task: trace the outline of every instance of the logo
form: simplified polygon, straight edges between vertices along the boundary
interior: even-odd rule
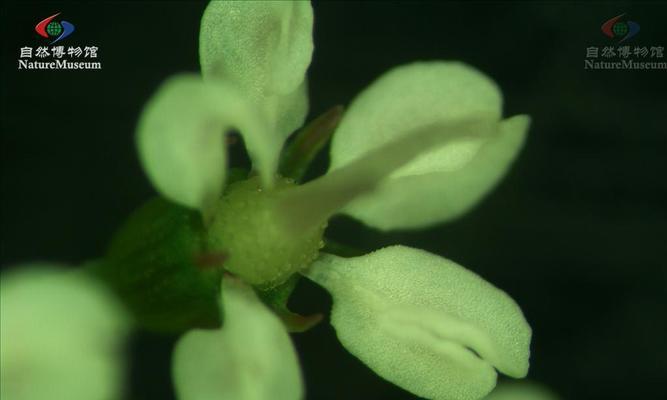
[[[623,42],[635,36],[640,30],[640,25],[634,21],[621,21],[621,18],[626,15],[624,13],[606,21],[601,27],[603,33],[610,38],[620,38],[619,43]]]
[[[46,18],[38,23],[35,27],[35,31],[41,36],[48,39],[56,37],[50,44],[53,44],[69,36],[74,32],[75,28],[73,24],[65,20],[59,21],[54,21],[54,18],[61,14],[59,12]]]
[[[100,49],[95,43],[77,43],[73,41],[64,46],[62,40],[71,36],[75,29],[74,25],[68,21],[56,19],[62,12],[58,12],[38,22],[34,28],[35,32],[43,38],[47,39],[46,44],[40,39],[31,34],[31,43],[26,43],[18,49],[17,68],[21,70],[101,70]]]
[[[612,18],[603,23],[601,27],[602,33],[609,38],[619,40],[613,44],[597,45],[593,43],[585,48],[584,70],[667,70],[667,62],[665,58],[665,47],[657,43],[636,43],[632,45],[623,42],[636,36],[640,30],[640,26],[637,22],[628,20],[623,13]]]

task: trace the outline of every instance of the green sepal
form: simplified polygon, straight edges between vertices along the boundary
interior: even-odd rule
[[[356,247],[325,237],[324,240],[324,247],[321,249],[322,253],[332,254],[337,256],[346,258],[349,257],[356,257],[364,255],[368,252]]]
[[[104,261],[93,270],[117,293],[133,314],[138,325],[147,330],[165,332],[178,332],[193,328],[216,328],[222,324],[218,305],[222,268],[227,255],[207,251],[204,238],[204,227],[199,213],[158,197],[149,201],[132,215],[113,237]]]
[[[319,313],[310,315],[300,315],[289,310],[288,305],[289,298],[296,287],[300,279],[300,275],[295,274],[284,283],[274,288],[267,290],[255,290],[261,301],[266,305],[280,318],[288,332],[304,332],[316,326],[322,320],[323,315]]]
[[[315,157],[326,145],[335,131],[343,115],[344,111],[344,107],[339,105],[333,107],[310,122],[296,133],[292,141],[285,147],[281,156],[280,171],[281,175],[293,179],[297,181],[301,181],[310,165]]]

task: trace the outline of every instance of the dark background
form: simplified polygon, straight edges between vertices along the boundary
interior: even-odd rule
[[[493,77],[504,90],[506,116],[527,112],[534,120],[527,145],[508,177],[477,209],[453,223],[419,232],[380,234],[347,219],[335,220],[329,235],[363,248],[373,249],[397,243],[423,248],[457,261],[507,291],[520,304],[534,330],[530,379],[549,385],[565,399],[663,399],[667,362],[667,345],[665,248],[666,208],[665,151],[666,71],[584,71],[586,47],[617,44],[600,33],[600,24],[623,11],[642,26],[640,33],[626,44],[633,46],[667,46],[667,6],[654,3],[478,3],[320,2],[315,4],[315,54],[309,73],[312,117],[337,104],[348,104],[354,95],[391,66],[422,59],[453,59],[468,62]],[[2,173],[1,266],[36,260],[50,260],[73,264],[102,254],[109,236],[131,211],[154,193],[137,162],[133,139],[135,123],[144,103],[165,78],[180,71],[198,71],[198,25],[205,3],[129,2],[59,3],[16,2],[2,5]],[[382,380],[342,349],[327,323],[295,338],[304,369],[309,399],[413,399],[411,395]],[[43,44],[32,28],[39,20],[58,11],[78,29],[62,45],[98,45],[102,71],[17,71],[18,48]],[[174,338],[138,334],[133,340],[132,399],[170,399],[169,354]],[[330,301],[324,292],[304,281],[297,291],[294,308],[303,311],[327,311]]]

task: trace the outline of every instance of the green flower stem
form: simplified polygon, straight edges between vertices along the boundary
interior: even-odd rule
[[[323,148],[332,136],[338,125],[342,117],[344,110],[343,106],[338,105],[330,109],[323,114],[316,118],[303,128],[296,134],[294,139],[284,150],[282,157],[280,168],[281,175],[296,180],[297,182],[301,180],[314,158]]]

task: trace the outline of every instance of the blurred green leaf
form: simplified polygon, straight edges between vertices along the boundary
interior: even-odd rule
[[[3,273],[0,283],[0,374],[1,378],[0,397],[4,400],[33,400],[56,399],[81,400],[104,400],[122,397],[124,357],[122,345],[128,326],[128,321],[122,309],[104,286],[83,273],[64,270],[59,266],[47,264],[23,265],[12,271]]]

